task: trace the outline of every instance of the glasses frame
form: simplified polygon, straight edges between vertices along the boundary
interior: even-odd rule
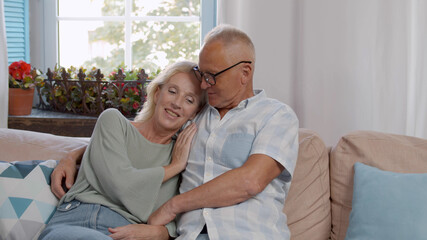
[[[202,81],[203,78],[208,85],[213,86],[216,84],[216,77],[222,73],[226,72],[226,71],[231,69],[236,66],[243,63],[247,63],[251,64],[253,62],[251,61],[241,61],[229,67],[214,74],[209,72],[202,72],[200,71],[198,66],[195,66],[193,69],[195,75],[198,80],[201,81]],[[206,75],[210,76],[212,77],[212,81],[209,81],[209,78],[203,77]],[[200,79],[197,75],[196,73],[197,71],[200,75]]]

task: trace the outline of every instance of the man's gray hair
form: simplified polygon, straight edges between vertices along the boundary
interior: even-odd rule
[[[204,45],[214,41],[220,40],[226,47],[236,43],[237,42],[239,42],[245,44],[253,57],[253,60],[255,60],[255,48],[253,43],[249,36],[244,32],[237,28],[227,24],[221,24],[212,29],[205,37],[204,40]]]

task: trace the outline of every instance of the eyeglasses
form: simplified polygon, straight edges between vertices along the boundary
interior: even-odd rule
[[[202,81],[203,78],[210,86],[212,86],[216,84],[216,80],[215,77],[216,77],[222,73],[223,73],[232,68],[242,63],[247,63],[251,64],[253,62],[249,61],[241,61],[215,74],[207,72],[202,72],[200,71],[198,66],[194,66],[193,70],[198,80],[201,81]]]

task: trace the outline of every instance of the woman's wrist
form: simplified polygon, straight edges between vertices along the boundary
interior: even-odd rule
[[[172,164],[166,165],[168,166],[163,166],[165,172],[163,180],[163,182],[165,182],[171,178],[175,176],[184,170],[184,169],[176,164],[170,163]]]

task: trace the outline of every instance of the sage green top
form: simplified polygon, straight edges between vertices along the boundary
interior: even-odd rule
[[[162,184],[164,173],[164,166],[170,163],[174,141],[168,144],[158,144],[148,141],[117,109],[107,109],[100,115],[95,126],[90,142],[83,156],[81,166],[75,184],[61,200],[59,204],[76,199],[85,203],[101,204],[117,212],[133,223],[145,223],[152,212],[177,193],[178,175]],[[166,226],[171,236],[176,237],[176,224],[172,222]]]

